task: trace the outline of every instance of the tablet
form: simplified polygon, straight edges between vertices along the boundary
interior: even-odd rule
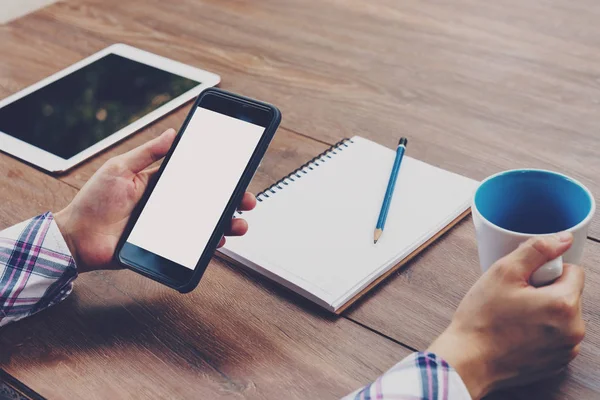
[[[5,99],[0,102],[0,150],[10,154],[50,172],[63,172],[129,135],[195,97],[205,88],[217,85],[221,79],[218,75],[123,44],[115,44]]]

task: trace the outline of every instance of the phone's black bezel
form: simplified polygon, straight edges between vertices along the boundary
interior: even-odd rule
[[[115,255],[118,262],[122,265],[134,271],[181,292],[186,293],[194,289],[198,284],[216,249],[226,227],[229,223],[247,187],[255,173],[280,123],[281,115],[278,109],[272,105],[251,99],[216,88],[208,88],[199,94],[155,177],[150,184],[131,216],[118,244]],[[265,130],[219,220],[194,270],[190,269],[126,242],[142,211],[187,127],[191,119],[198,107],[206,108],[239,119],[254,123],[261,126],[265,126]]]

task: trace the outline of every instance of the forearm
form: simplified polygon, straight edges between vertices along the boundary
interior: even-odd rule
[[[394,399],[471,400],[469,392],[457,372],[443,360],[432,353],[413,353],[392,368],[369,385],[347,396],[344,400],[380,399],[381,400]]]
[[[78,276],[75,264],[67,246],[55,222],[51,213],[46,213],[6,229],[0,232],[0,327],[38,312],[63,300],[69,295],[72,289],[72,281]]]

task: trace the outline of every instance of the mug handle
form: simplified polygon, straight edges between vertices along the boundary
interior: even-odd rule
[[[560,256],[544,264],[534,272],[531,276],[530,281],[531,285],[538,287],[550,284],[561,276],[563,272],[563,261],[562,256]]]

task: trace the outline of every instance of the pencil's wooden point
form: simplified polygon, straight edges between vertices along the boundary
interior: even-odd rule
[[[374,243],[376,244],[381,236],[383,232],[383,230],[381,229],[376,229],[374,233]]]

